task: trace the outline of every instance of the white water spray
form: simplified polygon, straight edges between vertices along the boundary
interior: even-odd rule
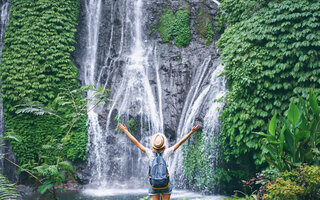
[[[89,160],[92,176],[91,184],[100,187],[129,187],[121,185],[121,178],[131,179],[137,179],[137,184],[132,184],[132,186],[142,186],[141,180],[146,180],[146,157],[135,149],[133,151],[131,144],[123,133],[115,133],[115,116],[122,122],[128,123],[129,122],[135,123],[135,132],[144,133],[140,142],[147,146],[149,145],[149,137],[156,132],[163,131],[163,118],[160,111],[161,105],[157,104],[151,87],[149,82],[148,71],[150,67],[148,60],[149,52],[145,50],[153,48],[142,43],[141,20],[143,0],[135,1],[122,1],[118,4],[125,7],[126,15],[120,15],[121,23],[122,24],[120,46],[117,58],[111,57],[111,47],[113,43],[113,32],[115,27],[111,24],[111,31],[106,61],[104,67],[99,67],[97,63],[98,39],[100,20],[101,2],[87,1],[86,7],[88,36],[87,45],[87,51],[93,51],[88,53],[84,62],[85,70],[85,83],[87,84],[106,87],[109,80],[113,80],[114,75],[113,71],[121,69],[123,74],[120,81],[118,80],[110,87],[111,93],[112,104],[110,105],[98,108],[88,114],[89,139],[90,143]],[[131,38],[132,43],[129,54],[123,48],[125,38]],[[117,61],[125,61],[124,64],[116,69],[110,70]],[[99,123],[99,116],[101,116],[102,111],[106,117],[105,123]],[[111,5],[112,10],[115,10],[117,5]],[[111,21],[115,18],[115,13],[112,13]],[[131,176],[139,174],[139,178]],[[104,73],[109,72],[105,78]],[[105,113],[103,109],[108,109]],[[131,159],[135,157],[137,161]],[[119,173],[124,175],[119,177]],[[108,63],[107,60],[113,60]]]
[[[211,139],[217,136],[220,131],[220,123],[218,118],[221,110],[224,104],[223,102],[219,102],[213,101],[219,99],[225,95],[226,91],[225,78],[217,76],[222,72],[223,68],[224,69],[222,65],[215,66],[219,60],[217,60],[211,67],[209,64],[209,58],[204,60],[204,61],[201,67],[201,71],[197,73],[191,88],[186,99],[186,103],[183,109],[178,129],[178,134],[177,138],[178,140],[184,137],[191,129],[195,125],[196,119],[201,113],[199,112],[205,112],[203,127],[203,141],[213,141]],[[184,181],[183,157],[181,149],[178,149],[170,163],[170,171],[174,172],[174,181],[178,187],[183,187]],[[215,156],[215,162],[217,162],[217,151],[209,153]],[[201,107],[206,104],[208,106],[205,108]],[[208,72],[209,70],[209,76],[205,77]],[[207,84],[203,82],[208,82]]]
[[[147,186],[147,163],[146,156],[134,146],[124,133],[115,131],[117,121],[125,123],[136,138],[146,147],[150,149],[150,137],[155,133],[164,131],[162,84],[169,84],[174,87],[174,80],[170,79],[170,83],[161,83],[160,67],[161,63],[160,56],[161,50],[155,43],[143,41],[144,35],[142,27],[144,22],[143,9],[143,0],[127,0],[111,1],[104,3],[100,0],[87,0],[85,5],[87,30],[86,45],[86,52],[81,66],[84,70],[84,78],[85,84],[98,86],[109,87],[111,94],[112,104],[99,107],[88,114],[89,150],[89,155],[88,159],[92,177],[90,185],[91,188],[141,188]],[[177,140],[182,138],[195,124],[197,118],[201,115],[204,121],[203,129],[205,136],[210,137],[217,132],[215,128],[219,126],[217,107],[222,105],[212,101],[222,96],[225,92],[224,78],[217,78],[216,74],[222,70],[223,66],[218,66],[219,60],[212,62],[212,58],[208,56],[199,67],[194,66],[192,81],[186,98],[177,129]],[[179,150],[170,162],[170,171],[174,171],[172,178],[178,181],[183,180],[182,152]],[[107,4],[110,9],[110,17],[106,43],[103,50],[99,49],[101,45],[101,35],[103,24],[102,12]],[[150,84],[151,79],[155,84]],[[184,57],[184,63],[188,58]]]

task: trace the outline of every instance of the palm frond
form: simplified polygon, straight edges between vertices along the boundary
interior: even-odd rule
[[[6,177],[4,177],[0,172],[0,199],[3,200],[16,200],[19,195],[16,188],[15,188],[14,184],[11,184]]]

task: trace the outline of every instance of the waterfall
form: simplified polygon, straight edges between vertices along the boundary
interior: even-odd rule
[[[130,130],[137,138],[142,137],[141,143],[149,147],[149,140],[152,134],[160,131],[163,132],[161,112],[159,111],[161,104],[156,103],[155,98],[159,99],[153,91],[149,83],[148,73],[152,70],[151,65],[148,60],[148,56],[156,56],[156,54],[150,55],[154,47],[146,45],[142,39],[141,20],[143,0],[110,2],[111,6],[111,26],[109,36],[109,46],[105,48],[104,62],[98,59],[97,55],[98,50],[100,20],[102,1],[88,0],[85,5],[86,13],[87,32],[88,36],[86,41],[87,53],[82,63],[82,67],[85,75],[84,80],[85,84],[89,85],[102,86],[107,88],[110,80],[113,84],[110,89],[111,93],[112,104],[99,107],[88,114],[89,138],[90,145],[89,150],[89,165],[91,169],[92,177],[91,184],[96,186],[105,187],[128,187],[120,185],[130,179],[131,187],[145,185],[146,181],[146,174],[144,173],[147,169],[145,156],[135,148],[123,133],[115,131],[117,120],[127,124]],[[115,30],[114,23],[116,19],[121,22],[121,30],[117,56],[112,55],[112,47],[114,43]],[[121,14],[115,11],[119,9],[127,10]],[[121,71],[121,76],[116,80],[113,78]],[[105,117],[104,123],[101,123],[101,117]],[[159,82],[158,77],[158,87],[160,87]],[[139,135],[143,132],[143,137]]]
[[[220,74],[224,69],[222,65],[218,65],[220,59],[216,60],[211,67],[208,62],[210,58],[205,59],[200,68],[201,70],[198,72],[193,80],[192,86],[189,91],[183,111],[179,123],[177,140],[182,139],[196,124],[196,118],[204,114],[203,121],[203,140],[205,145],[198,148],[205,148],[210,146],[210,144],[220,131],[220,123],[218,118],[224,104],[225,103],[214,100],[218,100],[226,94],[226,82],[224,77],[219,77]],[[185,183],[183,172],[183,155],[180,147],[175,154],[170,165],[171,166],[170,171],[174,172],[174,179],[177,186],[182,188]],[[208,160],[210,160],[211,166],[209,167],[215,167],[217,163],[217,159],[218,153],[217,149],[213,149],[214,151],[208,153]]]
[[[223,70],[223,66],[219,65],[221,59],[213,59],[209,48],[208,52],[200,51],[191,56],[181,48],[181,64],[192,63],[198,63],[192,66],[192,70],[181,76],[181,80],[188,80],[189,75],[192,81],[179,83],[183,89],[176,94],[168,95],[173,87],[180,87],[173,78],[173,74],[179,72],[175,69],[172,73],[165,74],[172,65],[163,59],[163,53],[167,51],[168,47],[149,37],[145,33],[145,26],[148,22],[147,6],[153,3],[145,0],[84,0],[84,24],[85,32],[83,36],[83,54],[77,58],[80,66],[80,79],[87,85],[93,85],[110,90],[111,104],[101,105],[88,114],[88,130],[89,140],[88,163],[91,174],[91,179],[88,188],[139,188],[146,187],[148,181],[147,172],[148,168],[146,156],[128,139],[126,135],[117,129],[117,122],[125,123],[130,131],[145,147],[150,148],[150,139],[153,134],[166,131],[165,125],[169,120],[167,98],[176,98],[170,102],[170,106],[176,109],[179,116],[175,117],[177,122],[175,132],[166,145],[171,145],[186,135],[197,122],[201,118],[204,137],[212,138],[219,132],[220,128],[218,117],[219,113],[217,107],[223,107],[222,103],[213,101],[224,95],[226,90],[224,77],[216,77]],[[178,187],[183,188],[184,179],[182,162],[183,158],[180,148],[169,162],[169,171],[171,172],[174,184]],[[215,155],[211,154],[210,160],[214,164]],[[201,50],[201,45],[193,47]],[[182,95],[178,101],[176,95]]]
[[[0,6],[1,6],[0,13],[0,22],[1,20],[0,29],[0,56],[2,52],[3,42],[4,42],[5,30],[8,24],[9,16],[8,12],[9,10],[10,5],[8,1],[6,1],[2,0]],[[1,96],[1,92],[0,95],[0,136],[2,136],[4,132],[4,126],[3,109],[3,105],[1,101],[2,100]],[[0,159],[0,171],[2,171],[3,167],[3,161],[4,160]],[[1,148],[0,150],[0,154],[5,149]],[[1,79],[0,81],[0,87],[1,85]],[[1,62],[1,57],[0,59],[0,64]]]
[[[8,24],[9,16],[8,11],[9,13],[10,2],[9,4],[8,0],[2,0],[0,6],[1,6],[0,13],[0,23],[1,21],[0,28],[0,56],[2,52],[3,42],[4,42],[5,30]]]

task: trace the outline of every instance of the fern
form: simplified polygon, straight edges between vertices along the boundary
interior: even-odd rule
[[[14,185],[15,184],[11,184],[0,172],[0,199],[3,200],[15,200],[19,196],[17,190]]]

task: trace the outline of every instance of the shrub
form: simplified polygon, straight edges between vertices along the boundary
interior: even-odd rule
[[[304,199],[311,199],[309,200],[315,199],[319,199],[320,197],[320,167],[316,166],[310,166],[305,164],[303,165],[302,165],[298,168],[288,172],[288,171],[284,172],[282,175],[285,179],[294,181],[299,185],[303,187],[303,188],[304,194],[303,192]]]
[[[168,10],[163,10],[163,13],[159,20],[159,30],[158,28],[162,41],[162,42],[167,43],[171,41],[173,37],[173,30],[175,22],[175,16],[172,10],[170,9],[166,9]]]
[[[183,46],[187,46],[190,42],[190,36],[189,17],[189,13],[186,9],[182,8],[179,8],[179,9],[174,16],[173,10],[169,9],[163,10],[163,15],[160,17],[159,22],[159,31],[161,38],[164,43],[168,43],[169,42],[173,39],[177,47],[182,48]]]
[[[284,180],[284,179],[280,177],[281,178],[277,178],[273,184],[269,183],[267,187],[267,194],[265,194],[262,198],[262,199],[269,200],[284,200],[289,199],[298,200],[299,198],[303,193],[303,188],[300,186],[299,186],[294,182],[289,179],[290,180]]]
[[[281,174],[281,177],[276,178],[276,180],[272,183],[268,183],[267,189],[265,194],[262,199],[276,199],[280,200],[295,199],[302,199],[315,200],[320,198],[320,168],[316,166],[303,165],[298,168],[291,171],[287,171]]]

